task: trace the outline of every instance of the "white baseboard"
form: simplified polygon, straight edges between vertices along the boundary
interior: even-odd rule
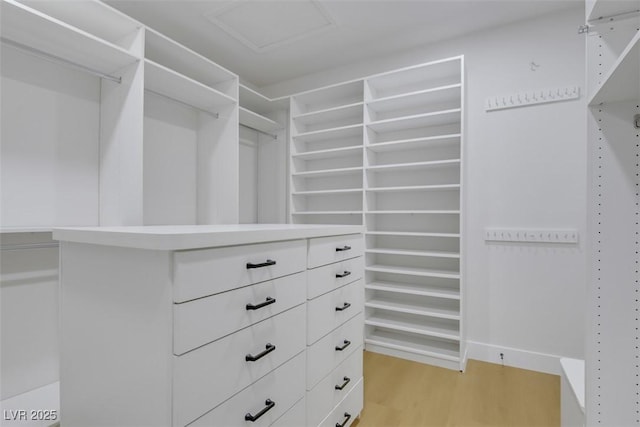
[[[468,358],[498,364],[551,374],[557,375],[561,374],[560,356],[542,353],[534,352],[518,349],[493,345],[471,341],[467,341]],[[504,356],[502,360],[500,356],[501,352]]]

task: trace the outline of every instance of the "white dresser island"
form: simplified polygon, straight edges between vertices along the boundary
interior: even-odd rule
[[[363,240],[361,226],[270,225],[252,225],[104,227],[54,229],[53,237],[60,242],[61,322],[61,419],[64,426],[332,426],[348,427],[359,414],[363,404],[362,354],[363,334]]]

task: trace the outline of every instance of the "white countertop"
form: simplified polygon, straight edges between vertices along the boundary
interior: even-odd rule
[[[291,224],[235,224],[231,225],[188,225],[166,226],[129,226],[107,227],[69,227],[53,229],[53,239],[59,241],[155,250],[178,250],[228,246],[265,242],[289,240],[347,234],[361,233],[365,230],[359,225],[313,225]]]

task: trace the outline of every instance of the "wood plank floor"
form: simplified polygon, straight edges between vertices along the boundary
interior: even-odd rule
[[[359,420],[353,422],[354,427],[372,427],[455,426],[459,427],[484,426],[510,426],[551,427],[560,426],[560,377],[552,375],[471,360],[467,361],[467,370],[463,373],[364,351],[364,409]]]

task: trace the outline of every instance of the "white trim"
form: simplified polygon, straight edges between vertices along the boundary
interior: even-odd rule
[[[467,341],[467,358],[497,364],[504,364],[506,366],[514,367],[556,375],[560,375],[561,371],[560,360],[561,356],[519,349],[488,344],[472,341]],[[504,353],[504,360],[501,360],[500,353]]]

